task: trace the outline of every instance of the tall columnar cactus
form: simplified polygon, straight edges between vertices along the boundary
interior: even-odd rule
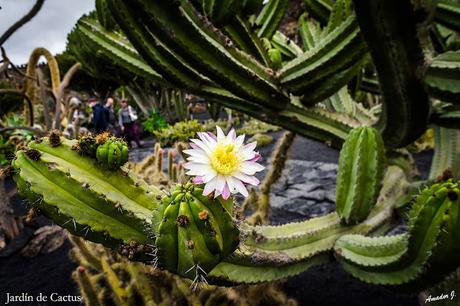
[[[372,208],[379,194],[382,182],[384,171],[385,150],[382,139],[378,131],[369,127],[361,127],[351,131],[341,150],[339,164],[339,171],[337,177],[337,181],[336,204],[338,213],[347,224],[354,224],[366,219]]]

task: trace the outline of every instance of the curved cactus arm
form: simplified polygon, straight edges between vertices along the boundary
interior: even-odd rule
[[[349,16],[341,25],[321,40],[317,44],[314,48],[293,60],[285,64],[280,71],[280,80],[282,85],[296,95],[304,95],[303,104],[308,105],[312,105],[326,98],[348,83],[359,71],[364,62],[362,61],[366,54],[366,47],[360,35],[355,16]],[[323,84],[328,84],[327,91],[317,89]],[[359,69],[350,69],[357,65]]]
[[[284,56],[290,59],[294,58],[303,54],[303,52],[301,48],[293,41],[287,37],[281,32],[280,31],[276,31],[272,37],[271,44],[272,44],[274,48],[278,49]]]
[[[410,0],[398,1],[378,0],[374,1],[360,0],[354,0],[355,10],[360,27],[371,53],[377,72],[384,98],[383,109],[378,126],[381,130],[386,145],[393,148],[408,145],[422,135],[426,128],[430,111],[430,101],[424,89],[420,73],[424,66],[424,57],[420,42],[417,38],[416,23]]]
[[[340,217],[335,213],[298,223],[292,223],[279,226],[259,226],[253,227],[242,225],[242,239],[238,250],[219,264],[210,272],[209,276],[218,279],[215,281],[225,281],[233,283],[253,283],[276,280],[301,273],[314,265],[319,264],[329,259],[327,252],[331,251],[337,241],[341,236],[349,234],[368,234],[378,229],[391,219],[394,207],[406,199],[409,190],[403,171],[398,167],[390,166],[385,177],[385,183],[378,202],[366,221],[356,226],[350,226],[340,225]],[[267,274],[262,273],[266,268]]]
[[[437,5],[434,16],[434,20],[439,23],[445,26],[454,30],[459,31],[460,29],[460,5],[458,2],[447,0],[438,0]]]
[[[307,259],[309,260],[306,260],[291,264],[278,267],[271,265],[262,265],[258,266],[250,265],[242,265],[226,262],[219,263],[208,275],[211,282],[232,284],[236,283],[247,284],[252,284],[280,280],[297,275],[309,269],[314,266],[326,263],[331,260],[330,255],[324,254]]]
[[[460,73],[460,51],[451,51],[439,55],[434,58],[427,69],[425,76],[425,83],[430,94],[434,97],[444,101],[456,103],[456,104],[460,103],[460,78],[458,77]]]
[[[41,48],[35,48],[29,58],[26,74],[29,78],[26,79],[26,93],[29,98],[33,101],[35,101],[35,91],[34,82],[36,73],[37,65],[39,61],[42,56],[47,60],[51,75],[51,81],[53,93],[56,95],[61,82],[60,75],[59,66],[55,58],[47,49]]]
[[[139,180],[121,170],[114,172],[102,169],[93,159],[80,156],[77,152],[70,148],[76,143],[72,141],[65,141],[57,147],[52,147],[49,143],[47,138],[39,142],[32,142],[25,151],[19,151],[13,164],[17,172],[16,178],[20,191],[28,197],[31,203],[35,204],[57,223],[63,226],[76,234],[112,247],[134,241],[146,244],[152,243],[155,233],[151,228],[152,224],[151,211],[157,209],[161,191],[154,187],[147,186],[145,182]]]
[[[283,19],[287,11],[289,4],[289,0],[269,0],[264,6],[262,10],[256,19],[255,23],[258,28],[257,35],[264,38],[271,39],[280,26]]]
[[[137,52],[126,40],[122,35],[114,32],[110,32],[105,29],[95,20],[89,17],[83,17],[78,22],[73,35],[80,35],[81,39],[86,39],[86,43],[93,43],[94,49],[104,53],[108,59],[113,60],[116,64],[137,75],[148,78],[157,83],[165,83],[165,81],[160,74],[155,71],[148,65],[144,61]]]
[[[247,53],[252,55],[266,66],[270,66],[270,60],[260,38],[254,32],[251,25],[245,20],[241,16],[236,16],[234,20],[229,24],[224,27],[226,33],[237,45],[240,49]]]
[[[114,14],[123,14],[123,18],[116,18],[120,24],[124,23],[142,29],[148,29],[148,35],[141,33],[137,47],[139,49],[156,35],[162,38],[161,42],[174,52],[186,59],[187,63],[196,69],[203,72],[216,83],[240,96],[274,108],[281,107],[288,100],[287,96],[280,92],[274,83],[268,69],[260,64],[250,56],[237,49],[226,45],[229,40],[209,26],[206,22],[197,12],[192,5],[185,0],[171,6],[170,1],[151,2],[140,1],[124,1],[123,7],[119,7],[119,1],[108,1]],[[130,40],[136,33],[122,26],[125,33]],[[149,55],[150,51],[144,49],[140,54]],[[274,99],[278,103],[272,103]],[[132,17],[126,18],[129,14]]]
[[[322,30],[319,24],[314,21],[309,19],[307,14],[305,13],[299,17],[299,34],[302,39],[303,45],[305,50],[308,51],[314,48],[319,40],[321,36]]]
[[[288,104],[285,109],[275,113],[274,111],[262,107],[256,104],[241,99],[233,95],[226,91],[213,87],[203,87],[202,95],[210,100],[221,104],[233,109],[244,112],[260,120],[273,124],[278,125],[302,135],[330,143],[336,147],[340,146],[350,130],[353,126],[357,126],[359,122],[347,116],[343,116],[322,110],[323,109],[315,108],[306,109],[292,104]]]
[[[435,148],[435,152],[431,166],[429,177],[430,179],[434,179],[442,175],[445,170],[450,170],[456,178],[460,176],[460,157],[458,152],[460,151],[460,131],[456,129],[450,129],[434,126]]]
[[[403,255],[407,252],[408,238],[406,234],[402,234],[400,235],[390,236],[375,238],[358,235],[344,235],[337,240],[334,246],[334,250],[337,255],[338,256],[346,260],[365,267],[379,267],[386,266],[401,259]]]
[[[279,259],[275,259],[277,256],[283,258],[285,263],[304,259],[325,251],[330,250],[338,238],[343,235],[355,233],[367,234],[375,230],[381,226],[391,218],[393,208],[398,205],[407,198],[407,193],[414,192],[408,188],[407,182],[404,179],[404,175],[398,167],[391,166],[386,174],[385,181],[388,184],[382,190],[379,198],[375,207],[371,212],[369,216],[363,223],[353,226],[349,226],[341,224],[339,216],[335,213],[313,219],[299,223],[288,224],[279,226],[242,227],[242,239],[240,247],[241,252],[239,257],[233,260],[243,262],[255,254],[267,254],[265,261],[270,261],[271,258],[279,263]],[[394,179],[399,179],[398,182],[389,181]]]
[[[408,242],[406,248],[402,244],[398,247],[398,238],[379,237],[371,238],[356,237],[362,243],[380,245],[376,248],[360,248],[361,254],[357,257],[350,245],[344,245],[344,241],[350,240],[350,237],[342,237],[343,241],[336,248],[339,257],[346,271],[363,281],[376,284],[389,285],[399,285],[412,282],[424,275],[429,275],[432,280],[439,273],[444,273],[457,267],[459,263],[458,257],[451,255],[458,252],[459,246],[458,224],[460,207],[458,194],[459,190],[458,184],[451,181],[437,183],[430,187],[425,188],[418,196],[409,214]],[[378,261],[378,257],[384,256],[389,251],[381,247],[390,239],[395,239],[389,242],[395,247],[396,255],[404,250],[403,256],[396,256],[385,261],[382,269],[375,269],[367,263]],[[342,256],[344,249],[348,256]],[[418,282],[424,281],[422,277]]]
[[[306,9],[309,14],[310,15],[321,23],[321,24],[325,25],[329,22],[330,15],[334,6],[334,1],[332,0],[305,0],[306,5]]]

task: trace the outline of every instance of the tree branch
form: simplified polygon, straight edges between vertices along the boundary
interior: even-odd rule
[[[21,96],[26,100],[29,110],[29,118],[30,126],[31,128],[34,124],[34,115],[33,110],[34,110],[32,102],[30,99],[25,93],[20,90],[16,89],[0,89],[0,94],[16,94]]]
[[[35,4],[30,11],[19,20],[10,27],[0,38],[0,46],[2,46],[11,35],[21,27],[31,20],[40,10],[42,7],[45,0],[37,0]]]
[[[60,130],[61,126],[61,101],[64,94],[65,87],[66,88],[69,84],[71,79],[75,74],[81,67],[81,63],[76,63],[69,69],[63,78],[59,88],[58,88],[56,96],[56,108],[55,115],[54,128]]]

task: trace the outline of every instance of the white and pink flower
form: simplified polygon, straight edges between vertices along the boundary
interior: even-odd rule
[[[199,139],[191,139],[191,149],[183,151],[189,155],[187,162],[184,166],[188,171],[187,175],[194,176],[193,182],[196,184],[205,184],[203,195],[208,195],[214,192],[214,197],[221,195],[224,199],[228,199],[230,195],[240,193],[247,198],[248,192],[245,185],[251,185],[256,186],[261,182],[253,175],[265,168],[256,162],[260,159],[259,153],[255,151],[256,146],[256,142],[244,144],[245,135],[241,135],[237,137],[234,128],[226,136],[221,128],[217,126],[217,136],[209,132],[198,133]]]

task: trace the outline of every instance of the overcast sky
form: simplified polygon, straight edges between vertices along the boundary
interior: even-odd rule
[[[44,47],[55,54],[61,52],[65,49],[67,35],[71,30],[80,16],[94,9],[94,0],[46,0],[40,12],[28,23],[12,35],[4,45],[9,58],[17,65],[26,63],[29,56],[33,49],[37,47]],[[0,0],[0,35],[4,33],[12,24],[28,12],[35,3],[35,0]]]

